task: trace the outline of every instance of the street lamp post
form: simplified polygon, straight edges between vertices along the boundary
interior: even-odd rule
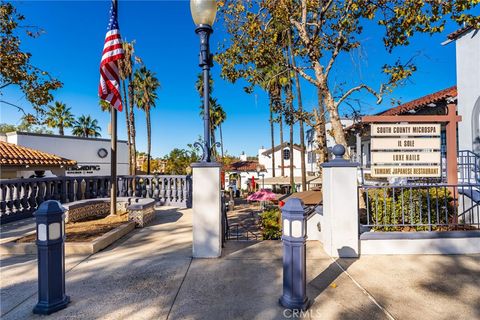
[[[257,165],[256,169],[259,180],[261,175],[262,179],[262,189],[264,189],[264,174],[260,174],[263,170],[262,166],[258,165]]]
[[[201,148],[203,151],[202,162],[211,162],[211,155],[210,122],[210,108],[209,104],[210,92],[209,83],[210,77],[209,75],[210,69],[213,65],[213,56],[210,52],[209,43],[209,39],[210,35],[213,31],[212,26],[215,20],[217,7],[215,0],[190,0],[190,7],[193,20],[197,27],[194,31],[200,36],[200,42],[199,65],[202,69],[203,75],[203,82],[204,134],[204,141],[203,145],[197,142],[194,145]]]

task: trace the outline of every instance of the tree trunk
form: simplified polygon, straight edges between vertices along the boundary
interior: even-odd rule
[[[302,117],[303,107],[301,94],[301,90],[298,73],[299,72],[295,71],[294,74],[297,98],[298,107],[298,111],[300,115],[299,124],[299,132],[301,155],[301,175],[302,191],[306,191],[306,174],[305,151],[304,127],[304,123]],[[296,70],[296,66],[295,57],[293,53],[291,39],[291,29],[288,34],[288,39],[290,50],[290,58],[292,66]]]
[[[271,95],[269,95],[270,99],[270,115],[269,122],[270,120],[271,145],[272,151],[273,151],[275,147],[274,130],[273,111],[273,103],[274,105],[273,99]],[[272,165],[272,177],[275,177],[275,161],[274,152],[272,152],[272,157],[271,161]]]
[[[147,105],[145,111],[146,113],[147,134],[147,175],[150,175],[150,168],[151,148],[151,130],[150,115],[150,111],[148,106]]]
[[[290,157],[289,161],[290,167],[289,165],[290,184],[292,194],[295,190],[294,169],[293,143],[294,139],[294,110],[293,101],[292,82],[289,76],[288,83],[286,86],[286,99],[288,111],[287,114],[288,116],[287,123],[290,127],[289,142],[289,149]],[[289,58],[289,45],[285,49],[285,59],[289,71],[291,68]]]
[[[221,148],[221,153],[222,163],[224,159],[224,152],[223,139],[222,126],[220,122],[219,127],[220,138]]]
[[[63,125],[59,125],[59,135],[63,136],[64,134],[64,126]]]
[[[284,165],[283,148],[284,141],[283,136],[283,117],[281,113],[280,114],[279,123],[280,129],[279,127],[280,135],[280,141],[281,151],[280,155],[281,163],[281,176],[284,177],[285,175]],[[274,156],[274,153],[271,155]]]
[[[131,139],[131,128],[129,119],[129,115],[128,108],[129,110],[128,104],[126,88],[126,81],[122,79],[122,86],[124,99],[123,103],[126,120],[126,123],[128,143],[129,165],[129,170],[130,176],[132,173],[132,168]]]
[[[215,129],[214,131],[213,126],[211,123],[210,127],[212,128],[211,131],[211,135],[210,133],[211,139],[211,143],[212,153],[213,159],[211,160],[215,159],[215,161],[216,161],[218,153],[217,151],[216,144]]]
[[[134,88],[131,75],[129,77],[129,81],[128,90],[130,110],[129,119],[131,128],[130,132],[131,138],[130,152],[131,160],[131,168],[130,166],[131,175],[134,176],[136,175],[136,145],[135,141],[136,133],[135,129],[134,110]],[[135,182],[135,179],[131,180]]]
[[[314,109],[316,139],[317,145],[317,164],[319,169],[321,173],[321,164],[328,161],[328,149],[326,141],[326,125],[325,112],[323,98],[322,90],[317,87],[318,105],[318,109]]]

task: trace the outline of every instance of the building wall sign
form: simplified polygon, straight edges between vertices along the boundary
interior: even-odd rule
[[[98,165],[81,165],[83,166],[78,166],[70,167],[66,168],[66,174],[69,175],[82,175],[94,174],[101,170],[100,166]]]
[[[371,124],[371,136],[382,136],[386,137],[397,136],[440,136],[441,132],[441,124]]]
[[[441,144],[440,138],[441,132],[441,124],[382,124],[376,123],[371,125],[371,157],[372,161],[371,172],[372,177],[441,177],[441,156],[440,152]]]

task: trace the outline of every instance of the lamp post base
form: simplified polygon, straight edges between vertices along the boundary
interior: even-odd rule
[[[299,310],[304,311],[308,309],[310,307],[311,303],[310,299],[307,297],[304,298],[304,300],[300,301],[293,299],[290,298],[286,296],[282,296],[279,300],[280,305],[288,309],[293,310]]]
[[[49,315],[62,309],[66,308],[67,306],[70,302],[70,298],[69,296],[65,296],[61,301],[51,304],[40,302],[34,307],[33,312],[34,314]]]

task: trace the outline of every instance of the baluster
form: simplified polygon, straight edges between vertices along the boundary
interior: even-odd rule
[[[51,181],[45,181],[44,184],[45,188],[45,192],[44,201],[52,199],[51,198]]]
[[[16,183],[12,185],[13,189],[13,198],[12,196],[13,205],[12,210],[16,213],[21,211],[19,186],[20,184],[18,183]]]
[[[13,211],[13,202],[12,191],[12,187],[11,185],[7,185],[6,188],[6,215],[10,215]]]
[[[167,180],[167,198],[169,203],[172,202],[172,186],[171,182],[172,182],[170,177],[168,177]]]
[[[98,196],[98,183],[99,179],[95,177],[94,177],[90,180],[92,180],[92,184],[91,195],[92,198],[97,198]]]
[[[6,186],[2,184],[1,186],[0,184],[0,216],[4,215],[6,212]]]
[[[147,198],[149,197],[150,187],[150,179],[147,177],[144,178],[144,183],[142,193],[142,198]]]
[[[29,207],[27,198],[28,194],[27,193],[26,185],[25,183],[21,183],[20,185],[19,183],[20,189],[20,204],[22,209],[20,210],[23,212],[27,212],[29,211]]]
[[[138,178],[135,178],[135,187],[134,196],[139,198],[142,193],[142,183],[143,183],[142,179]]]
[[[100,183],[100,188],[98,193],[100,197],[100,198],[104,198],[105,196],[105,179],[103,178],[99,178],[98,181],[99,185]]]
[[[52,195],[52,199],[57,200],[55,201],[60,201],[61,199],[61,195],[60,193],[62,181],[60,180],[56,180],[52,181],[52,190],[53,188]]]
[[[177,178],[173,177],[171,179],[171,202],[176,202],[176,179]]]
[[[136,178],[130,177],[127,184],[127,196],[131,197],[134,196],[135,196],[135,190],[137,187],[137,178]]]
[[[161,198],[162,204],[165,204],[166,202],[166,178],[162,178],[161,181],[162,179],[161,188]]]
[[[82,190],[81,179],[75,178],[75,190],[74,192],[75,196],[75,200],[72,201],[75,201],[82,200]]]
[[[121,177],[123,178],[119,178],[120,184],[119,189],[120,197],[125,197],[126,195],[127,186],[126,188],[127,178],[125,177]]]
[[[29,204],[30,210],[35,211],[36,207],[36,196],[38,188],[35,182],[29,182],[28,202]]]
[[[186,177],[182,177],[181,181],[182,183],[182,194],[181,201],[182,203],[186,203],[187,193],[187,184]]]
[[[68,184],[67,188],[68,192],[68,201],[71,202],[75,201],[75,180],[72,178],[70,178],[67,180]]]
[[[159,201],[159,179],[160,178],[156,177],[152,179],[153,187],[152,185],[153,191],[153,193],[152,198],[156,200],[154,201]]]
[[[68,193],[67,185],[67,181],[66,177],[63,177],[59,182],[60,185],[58,189],[60,202],[63,203],[67,202],[68,197],[67,193]]]
[[[35,205],[36,209],[39,205],[45,201],[45,182],[41,181],[37,182],[37,189],[36,206]]]
[[[87,177],[83,179],[82,186],[84,186],[83,191],[82,189],[84,196],[83,194],[84,199],[90,199],[91,197],[91,179]]]

